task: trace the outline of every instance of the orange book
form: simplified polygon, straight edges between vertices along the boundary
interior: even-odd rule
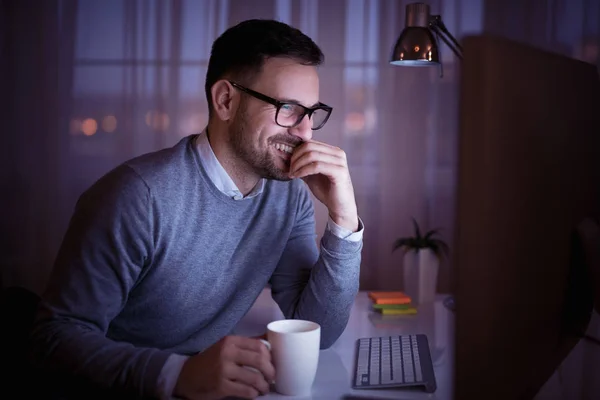
[[[409,296],[402,292],[398,291],[387,291],[389,292],[381,291],[375,292],[369,292],[368,295],[371,300],[376,304],[410,304],[411,300]]]

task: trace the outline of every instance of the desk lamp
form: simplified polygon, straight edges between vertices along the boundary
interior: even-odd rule
[[[462,47],[447,29],[440,15],[430,15],[430,8],[428,4],[422,3],[411,3],[406,6],[405,27],[397,40],[391,57],[390,64],[400,66],[440,66],[440,76],[443,76],[442,65],[439,56],[439,46],[433,34],[435,33],[453,52],[459,59],[463,60],[462,51]],[[455,307],[454,296],[450,296],[445,299],[444,304],[447,308],[454,311]]]
[[[439,47],[434,35],[438,36],[453,52],[458,58],[462,60],[462,47],[458,42],[450,33],[446,27],[440,15],[430,15],[430,8],[428,4],[422,3],[411,3],[406,6],[405,27],[397,40],[393,50],[390,62],[392,65],[403,66],[431,66],[440,65],[440,74],[443,76],[442,66],[439,55]]]

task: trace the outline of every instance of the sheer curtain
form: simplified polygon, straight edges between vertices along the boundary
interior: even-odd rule
[[[78,6],[73,81],[73,103],[68,143],[71,160],[78,168],[70,172],[70,201],[92,181],[118,162],[135,155],[172,145],[182,137],[200,131],[208,121],[203,84],[212,41],[229,26],[248,18],[275,18],[300,28],[322,46],[326,61],[320,69],[322,101],[334,106],[334,113],[326,126],[314,138],[343,147],[347,151],[360,214],[366,226],[361,284],[363,288],[393,289],[401,287],[401,256],[390,252],[395,237],[412,233],[411,217],[415,217],[424,228],[441,227],[447,240],[452,241],[452,201],[455,130],[455,95],[454,59],[450,51],[444,51],[445,77],[440,79],[438,70],[399,69],[388,64],[390,51],[403,25],[406,1],[349,0],[318,1],[262,0],[252,2],[231,0],[130,1],[113,0],[100,2],[80,2]],[[483,18],[481,1],[472,1],[475,8],[462,16],[463,5],[457,2],[432,3],[432,7],[449,15],[448,27],[461,26],[460,32],[479,31]],[[317,234],[323,233],[327,217],[326,208],[317,204]],[[440,277],[440,290],[449,290],[449,266],[445,265]]]
[[[347,152],[360,214],[366,226],[361,281],[362,289],[398,289],[402,287],[402,256],[390,250],[395,237],[412,234],[411,217],[417,218],[423,229],[439,228],[452,249],[456,150],[458,61],[446,46],[442,45],[444,76],[440,78],[438,69],[399,68],[387,64],[391,49],[403,26],[406,1],[390,0],[111,0],[96,1],[47,0],[41,8],[34,0],[2,2],[0,21],[19,21],[0,28],[0,36],[13,62],[2,56],[2,74],[8,95],[20,100],[7,108],[3,136],[8,138],[7,167],[2,172],[2,185],[11,195],[3,197],[3,244],[11,252],[2,252],[4,284],[24,284],[37,289],[42,288],[75,201],[81,192],[104,173],[126,159],[176,143],[181,137],[201,131],[207,121],[207,107],[203,87],[211,42],[228,27],[246,18],[276,18],[302,29],[322,47],[326,63],[320,68],[322,101],[335,107],[332,118],[314,138],[342,147]],[[469,34],[489,31],[598,63],[600,13],[597,0],[551,0],[534,2],[477,0],[437,0],[429,2],[433,14],[441,14],[449,30],[459,39]],[[439,291],[451,290],[451,265],[445,260],[440,271]],[[325,208],[317,205],[317,234],[323,233],[327,216]],[[34,79],[45,81],[46,85],[31,85]]]

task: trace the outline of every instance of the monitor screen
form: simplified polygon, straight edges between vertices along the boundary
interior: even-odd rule
[[[455,399],[519,399],[532,398],[580,338],[577,334],[588,325],[592,306],[592,293],[588,270],[584,262],[576,233],[579,225],[586,219],[597,221],[600,214],[600,84],[595,66],[502,38],[482,35],[464,38],[464,60],[461,65],[458,174],[455,248],[454,252],[456,317]]]

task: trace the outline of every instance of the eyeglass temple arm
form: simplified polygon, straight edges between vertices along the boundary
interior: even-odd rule
[[[463,51],[462,47],[459,43],[448,30],[442,20],[440,15],[434,15],[430,17],[429,25],[430,29],[436,33],[453,52],[459,59],[463,60]]]

